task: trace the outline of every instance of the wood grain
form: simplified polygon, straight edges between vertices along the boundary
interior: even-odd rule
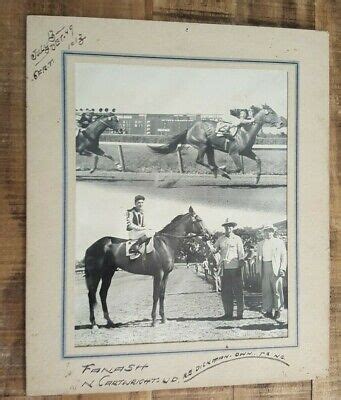
[[[330,203],[331,209],[331,251],[332,265],[331,269],[330,350],[330,376],[326,379],[309,382],[214,388],[201,388],[188,390],[162,391],[111,395],[77,396],[82,399],[120,399],[124,400],[171,399],[255,399],[260,398],[283,399],[341,399],[340,368],[340,317],[341,283],[340,218],[341,211],[340,198],[340,155],[341,135],[336,134],[341,125],[340,116],[341,81],[340,74],[341,52],[341,13],[341,2],[336,0],[296,0],[181,0],[10,0],[1,0],[0,5],[0,85],[1,89],[0,104],[1,121],[0,154],[0,301],[2,308],[0,314],[0,395],[18,399],[25,399],[25,373],[24,354],[25,332],[24,318],[25,280],[25,91],[25,25],[26,15],[59,15],[179,21],[270,26],[325,30],[330,32],[330,173],[331,179]],[[57,398],[68,399],[75,396],[53,396]]]

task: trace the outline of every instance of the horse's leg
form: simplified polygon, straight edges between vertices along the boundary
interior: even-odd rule
[[[231,179],[229,175],[225,172],[227,171],[221,171],[216,164],[215,159],[214,150],[212,147],[208,147],[207,150],[207,158],[209,163],[214,169],[214,173],[216,178],[217,177],[217,173],[221,174],[224,177],[228,179]]]
[[[238,173],[242,171],[242,164],[240,155],[237,153],[233,153],[229,154],[233,161],[236,167],[236,169],[232,170],[227,170],[225,166],[224,170],[225,172],[230,173]]]
[[[102,277],[102,283],[100,291],[100,295],[102,306],[104,318],[107,320],[107,327],[109,328],[114,327],[114,324],[109,315],[107,306],[107,302],[106,302],[108,290],[110,286],[112,278],[115,272],[115,269],[109,268],[107,268]]]
[[[91,266],[90,269],[86,264],[86,282],[88,290],[89,307],[90,311],[90,322],[93,329],[98,328],[95,319],[94,312],[94,308],[97,302],[96,299],[96,293],[97,289],[100,279],[100,275],[99,270],[96,265]]]
[[[106,158],[111,160],[115,165],[117,170],[122,171],[123,171],[123,169],[120,163],[116,162],[114,158],[111,155],[104,153],[101,155]]]
[[[213,172],[216,178],[216,175],[217,169],[213,168],[215,167],[210,165],[204,162],[204,157],[207,151],[207,149],[206,145],[198,148],[198,154],[195,162],[211,170],[211,172]]]
[[[212,147],[208,146],[206,149],[206,152],[208,163],[210,166],[210,167],[214,174],[214,175],[216,179],[217,175],[218,168],[215,162],[214,150]]]
[[[160,291],[160,306],[159,311],[161,319],[161,323],[166,323],[167,320],[165,316],[164,309],[164,303],[166,286],[169,274],[170,273],[166,273],[163,278],[161,282]]]
[[[151,326],[154,327],[156,323],[156,310],[158,301],[160,296],[160,292],[161,276],[158,274],[154,276],[153,287],[153,304],[151,316],[152,318],[152,322]]]
[[[256,183],[257,185],[260,179],[261,173],[261,161],[259,157],[252,151],[250,151],[244,154],[243,152],[243,154],[244,156],[249,158],[255,161],[256,161],[257,165],[257,174]]]
[[[93,173],[97,168],[99,158],[98,155],[95,155],[94,163],[94,167],[93,168],[90,172],[91,173]]]

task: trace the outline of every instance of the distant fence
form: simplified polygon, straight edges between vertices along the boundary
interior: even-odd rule
[[[126,166],[124,153],[123,146],[137,146],[146,145],[146,143],[116,142],[111,142],[101,141],[99,145],[110,145],[117,146],[121,165],[123,171],[126,171]],[[255,144],[252,149],[259,150],[272,150],[287,151],[287,145],[285,144]],[[176,151],[178,163],[178,168],[180,173],[185,173],[184,171],[182,149],[179,145]],[[244,158],[245,157],[241,156],[242,168],[242,173],[245,174],[244,167]],[[153,145],[160,145],[160,143],[147,143]]]
[[[244,263],[242,270],[244,289],[253,292],[261,292],[261,275],[260,271],[257,271],[256,262],[247,260]],[[215,291],[220,291],[221,287],[220,278],[218,275],[218,270],[210,265],[209,267],[205,267],[202,263],[194,263],[194,267],[198,275],[201,275],[206,281],[212,285]]]

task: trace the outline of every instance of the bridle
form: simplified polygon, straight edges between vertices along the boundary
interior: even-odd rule
[[[113,129],[113,127],[101,119],[99,119],[99,122],[103,124],[108,127],[108,128]]]
[[[159,232],[154,236],[164,236],[173,238],[184,239],[192,239],[190,238],[205,236],[202,234],[194,234],[180,235],[176,235],[163,232]]]

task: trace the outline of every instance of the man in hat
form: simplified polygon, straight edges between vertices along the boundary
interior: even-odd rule
[[[220,252],[220,262],[221,290],[221,295],[225,313],[220,319],[227,320],[233,319],[233,311],[234,299],[236,300],[237,306],[237,319],[243,319],[244,304],[243,289],[242,272],[243,260],[245,256],[242,240],[238,235],[234,234],[233,230],[238,224],[227,219],[222,225],[225,229],[225,234],[219,237],[212,249],[213,252]]]
[[[129,251],[131,253],[138,253],[141,244],[145,242],[152,237],[152,232],[148,231],[145,225],[143,208],[145,199],[144,195],[136,195],[135,198],[135,206],[132,208],[127,210],[126,216],[127,224],[127,230],[129,235],[129,239],[133,240],[137,239],[135,243],[134,242]]]
[[[286,274],[287,264],[287,254],[285,244],[281,239],[274,237],[275,229],[273,225],[267,225],[263,227],[264,240],[257,244],[257,258],[258,268],[262,273],[262,308],[265,316],[269,318],[279,319],[281,311],[284,305],[283,284],[283,278]]]

